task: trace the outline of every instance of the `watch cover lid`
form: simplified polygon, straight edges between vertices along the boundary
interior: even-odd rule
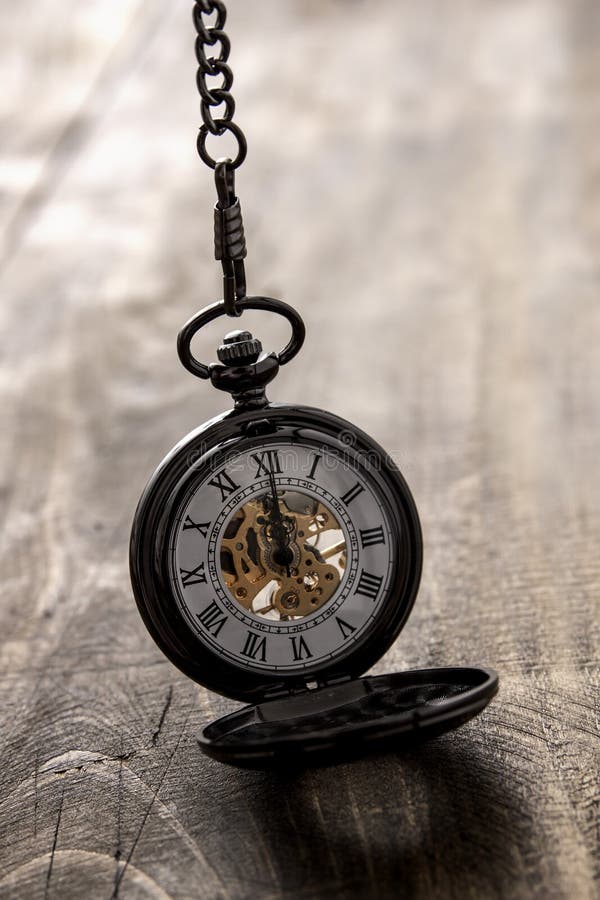
[[[244,707],[211,723],[202,732],[198,742],[203,752],[217,760],[239,766],[264,767],[280,764],[336,761],[378,749],[400,748],[458,727],[479,713],[494,696],[498,688],[498,676],[494,670],[477,667],[448,667],[407,671],[387,675],[369,676],[309,689]]]

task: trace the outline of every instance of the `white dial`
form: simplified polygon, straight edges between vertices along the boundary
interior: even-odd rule
[[[257,446],[222,462],[192,485],[178,511],[170,539],[170,569],[176,602],[188,625],[203,643],[238,666],[259,671],[306,672],[345,653],[364,638],[388,597],[400,537],[393,530],[378,483],[367,467],[357,466],[330,447],[280,441]]]

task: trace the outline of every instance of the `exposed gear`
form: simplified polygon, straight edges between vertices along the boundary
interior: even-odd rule
[[[272,497],[268,494],[254,498],[241,506],[229,523],[221,543],[221,567],[224,580],[233,598],[245,609],[256,614],[276,619],[288,619],[304,617],[318,610],[333,596],[339,585],[346,562],[346,544],[341,527],[332,512],[319,500],[303,493],[284,489],[277,492],[282,515],[280,524],[272,520]]]

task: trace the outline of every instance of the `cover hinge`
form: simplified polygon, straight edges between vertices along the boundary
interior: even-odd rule
[[[262,700],[272,700],[306,693],[320,689],[325,687],[329,687],[351,681],[353,676],[347,675],[339,675],[331,678],[311,679],[304,682],[295,682],[289,685],[281,683],[266,691],[262,695]]]

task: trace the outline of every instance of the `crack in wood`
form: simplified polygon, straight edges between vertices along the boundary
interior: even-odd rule
[[[1,25],[9,50],[0,60],[15,150],[0,178],[6,219],[24,202],[10,238],[12,258],[1,309],[8,351],[2,371],[3,518],[1,633],[0,897],[75,900],[88,897],[316,897],[320,896],[515,897],[589,898],[598,884],[597,623],[598,555],[589,537],[598,527],[596,462],[598,275],[593,249],[600,239],[600,181],[597,176],[600,3],[468,1],[447,14],[436,0],[382,1],[374,18],[348,17],[337,2],[237,4],[230,16],[244,122],[261,124],[278,65],[277,104],[285,155],[323,150],[322,166],[298,167],[261,220],[270,171],[259,126],[255,169],[245,169],[243,199],[257,235],[255,264],[275,284],[285,276],[316,326],[301,372],[303,398],[335,393],[334,363],[345,408],[406,466],[424,512],[429,557],[421,595],[403,635],[378,670],[486,661],[500,671],[505,687],[486,714],[462,730],[405,754],[392,753],[333,769],[280,775],[225,768],[200,754],[193,734],[195,718],[210,721],[231,710],[233,702],[180,679],[148,638],[132,602],[126,568],[127,526],[144,474],[182,431],[213,414],[216,398],[196,399],[164,339],[197,305],[195,281],[217,280],[210,258],[198,262],[198,207],[214,202],[209,171],[189,185],[193,162],[193,57],[188,14],[179,7],[140,60],[130,56],[160,0],[126,0],[126,11],[109,0],[93,0],[75,29],[68,11],[74,0],[50,0],[38,18],[33,0],[7,6]],[[305,74],[307,45],[335,96],[319,88],[310,112],[293,91]],[[392,65],[394,74],[374,104],[357,59],[365,46],[376,46],[374,79]],[[379,375],[364,379],[336,348],[354,347],[359,329],[363,355],[377,355]],[[367,112],[365,139],[348,140],[347,110],[359,100]],[[193,697],[195,709],[156,800],[147,810]],[[266,233],[298,229],[299,241],[284,241],[276,255]],[[342,239],[323,214],[332,204],[344,226]],[[315,247],[314,267],[304,268],[307,245]],[[341,27],[345,41],[329,53]]]
[[[156,746],[168,711],[172,702],[173,692],[173,687],[171,684],[168,689],[167,694],[161,715],[156,729],[152,737],[152,745]]]
[[[61,821],[64,802],[65,790],[64,783],[63,786],[57,818],[53,841],[48,868],[47,870],[44,894],[44,898],[48,898],[53,867]]]
[[[117,836],[114,857],[116,864],[114,879],[113,895],[118,897],[119,880],[120,862],[122,854],[122,819],[123,797],[123,760],[121,757],[119,767],[118,789],[117,802]]]
[[[165,768],[144,815],[142,821],[120,873],[116,879],[111,900],[118,900],[120,887],[130,862],[133,856],[154,805],[156,801],[169,770],[173,759],[178,750],[179,746],[187,728],[187,724],[191,714],[191,709],[186,716],[178,737],[175,746],[170,754]]]
[[[115,762],[123,763],[128,761],[135,756],[137,751],[132,751],[112,756],[105,756],[101,755],[91,756],[86,756],[80,751],[75,758],[84,756],[84,758],[79,762],[74,762],[68,765],[64,764],[60,765],[46,763],[42,766],[40,771],[44,774],[49,773],[56,775],[63,775],[73,771],[82,771],[91,766],[108,763]],[[75,751],[71,751],[58,758],[61,760]]]
[[[34,820],[34,838],[38,837],[37,836],[38,810],[39,803],[38,786],[39,764],[39,748],[36,748],[36,753],[34,775],[34,808],[33,812]]]

